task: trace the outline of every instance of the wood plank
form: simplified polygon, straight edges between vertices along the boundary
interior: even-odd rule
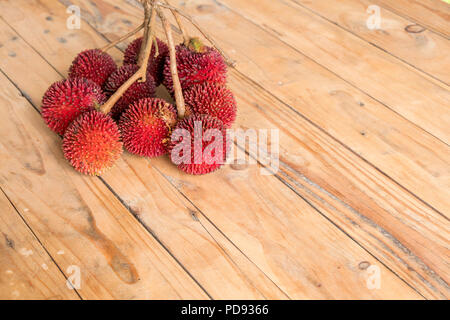
[[[6,197],[2,190],[0,190],[0,234],[1,238],[0,245],[0,300],[44,300],[64,299],[77,300],[80,298],[75,291],[67,286],[66,279],[52,259],[44,249]]]
[[[103,178],[114,191],[119,195],[121,199],[146,227],[162,241],[183,265],[197,280],[214,299],[289,299],[288,295],[284,292],[262,271],[225,237],[217,229],[206,217],[204,213],[199,210],[181,195],[177,190],[159,171],[153,161],[149,163],[142,158],[126,155],[117,165],[115,169],[104,174]],[[166,157],[163,161],[167,162]]]
[[[252,0],[248,1],[230,0],[224,0],[220,2],[234,8],[241,14],[268,32],[280,39],[345,80],[433,135],[450,145],[450,115],[449,111],[450,101],[450,92],[449,87],[425,78],[410,67],[364,41],[321,18],[311,14],[308,10],[292,2],[282,2],[266,0]],[[260,10],[253,10],[257,5]],[[284,12],[292,12],[288,16]]]
[[[448,268],[441,256],[448,256],[448,221],[412,196],[394,182],[382,175],[376,170],[325,135],[313,125],[285,106],[282,102],[270,95],[238,72],[232,70],[230,84],[238,97],[239,106],[238,125],[243,128],[284,128],[281,133],[282,147],[280,154],[282,162],[283,178],[304,197],[316,203],[322,212],[355,238],[391,268],[426,295],[433,297],[445,297],[449,292],[448,284],[442,278],[448,279]],[[108,21],[108,25],[115,25],[121,35],[131,27],[119,22],[136,19],[141,12],[131,6],[118,2],[109,4],[101,3],[102,13],[80,3],[85,12],[95,11],[100,17],[99,21]],[[258,32],[248,24],[242,28],[259,36]],[[220,21],[224,14],[222,13],[210,20]],[[228,24],[241,26],[237,18]],[[381,127],[389,118],[376,123]],[[322,141],[326,151],[315,141]],[[315,87],[313,93],[320,94],[319,88]],[[97,21],[99,29],[107,28]],[[117,12],[123,6],[122,15]],[[201,9],[211,12],[209,7]],[[210,29],[217,31],[211,23]],[[253,46],[252,39],[246,39]],[[221,36],[220,30],[216,35]],[[399,140],[393,147],[403,140]],[[425,225],[418,225],[417,221]],[[429,247],[437,251],[432,252]]]
[[[419,24],[428,28],[449,38],[450,36],[450,5],[443,1],[435,0],[397,0],[393,1],[389,0],[374,0],[374,4],[378,4],[412,20]]]
[[[150,298],[172,299],[177,298],[206,298],[204,292],[155,239],[143,229],[136,220],[97,178],[90,178],[77,174],[63,158],[60,139],[47,129],[39,114],[35,111],[1,72],[0,77],[0,107],[2,114],[0,128],[0,185],[58,265],[65,271],[71,266],[77,266],[81,272],[81,287],[79,292],[82,297],[88,299],[113,298],[119,299]]]
[[[213,298],[222,299],[286,299],[287,295],[283,292],[227,239],[223,237],[209,221],[180,195],[172,185],[155,169],[146,162],[130,155],[126,155],[118,163],[114,171],[106,173],[103,178],[110,188],[120,191],[121,199],[139,220],[172,252],[183,265],[202,285]],[[4,44],[0,51],[6,57],[8,52],[18,53],[0,62],[0,67],[17,84],[32,103],[39,107],[42,94],[50,84],[61,79],[60,75],[49,65],[10,28],[0,20],[0,42]],[[78,48],[62,57],[61,61],[77,52]],[[49,28],[50,33],[55,30]],[[30,74],[22,78],[23,74]],[[55,41],[55,46],[60,45]]]
[[[375,2],[370,0],[342,0],[338,2],[333,2],[322,0],[313,1],[305,0],[293,0],[293,1],[341,27],[407,63],[435,78],[447,84],[450,84],[450,66],[450,55],[446,54],[450,51],[450,42],[442,36],[424,28],[418,27],[411,30],[411,26],[415,25],[413,21],[406,19],[380,6],[380,29],[374,29],[372,30],[367,27],[367,21],[371,14],[366,11]]]
[[[346,85],[336,77],[289,49],[272,37],[265,35],[250,24],[240,20],[232,13],[223,8],[212,10],[200,5],[198,11],[193,7],[193,13],[219,37],[226,45],[229,34],[235,39],[233,45],[228,45],[229,51],[235,51],[235,56],[242,62],[238,68],[291,105],[370,162],[442,213],[447,212],[450,205],[449,170],[446,159],[450,156],[449,147],[417,129],[373,99]],[[240,27],[224,32],[215,22],[215,18],[221,19],[225,25],[240,22]],[[232,32],[237,29],[248,30],[259,36],[250,38],[238,31]],[[124,23],[117,23],[114,30],[123,33]],[[106,25],[99,25],[100,31],[107,30],[111,24],[109,20]],[[273,52],[270,56],[258,54],[266,50]],[[291,57],[296,57],[295,64],[280,62],[293,60]],[[286,78],[279,84],[280,73]],[[249,60],[249,52],[254,52],[253,59]],[[280,61],[274,61],[273,56],[279,56]],[[266,39],[265,45],[261,45],[261,38]],[[99,12],[86,8],[86,12]],[[275,71],[271,66],[273,65],[279,66]],[[211,15],[216,15],[214,19],[210,19]],[[341,121],[334,121],[337,117]],[[273,44],[267,49],[268,44]]]
[[[268,36],[223,7],[212,10],[200,5],[198,10],[192,7],[192,11],[202,23],[215,32],[220,39],[241,63],[238,69],[278,96],[367,160],[419,197],[444,214],[450,206],[450,171],[446,160],[450,155],[450,151],[448,147],[388,110],[381,104],[341,81],[330,73],[285,46],[273,37]],[[129,26],[123,22],[114,24],[109,20],[98,20],[107,22],[103,25],[97,22],[100,31],[104,32],[114,25],[113,32],[124,33]],[[225,24],[240,23],[240,28],[224,31],[215,22],[217,18]],[[92,13],[99,14],[98,8],[90,8],[80,3],[71,1],[83,7],[87,16],[94,20],[94,15],[87,15]],[[117,14],[117,10],[113,9],[113,1],[109,7],[105,4],[100,7],[103,11],[111,10],[111,18]],[[251,30],[251,33],[258,36],[250,38],[238,30]],[[141,12],[128,5],[131,14],[137,15]],[[232,46],[226,41],[230,34],[235,40]],[[273,52],[270,56],[258,54],[265,51]],[[280,72],[285,77],[280,83]],[[248,53],[254,53],[250,61]],[[286,63],[294,58],[295,63]],[[263,45],[259,39],[266,39]],[[275,71],[273,65],[278,67]]]
[[[190,183],[180,180],[179,173],[164,157],[150,162],[161,171],[179,189],[183,183],[183,195],[195,191],[197,195],[202,194],[201,201],[216,199],[218,207],[213,207],[209,210],[201,210],[209,220],[214,222],[218,219],[226,219],[230,221],[219,228],[228,237],[245,253],[250,252],[249,258],[253,261],[284,291],[292,297],[350,297],[371,298],[375,297],[420,298],[420,296],[364,250],[315,211],[305,202],[273,176],[261,176],[257,167],[252,167],[242,174],[229,167],[208,177],[201,178],[182,175],[183,180],[192,179]],[[57,38],[66,31],[56,27],[52,29],[52,35],[45,39],[39,39],[44,33],[28,14],[26,22],[34,24],[36,31],[35,37],[23,34],[27,41],[35,47],[43,57],[49,58],[50,52],[44,43],[48,43],[53,37]],[[369,290],[366,283],[367,271],[357,266],[362,260],[380,267],[384,285],[378,290]],[[92,47],[92,43],[97,41],[95,32],[90,32],[86,27],[78,32],[90,34],[70,41],[76,41],[80,47]],[[268,201],[275,202],[279,201],[289,203],[290,207],[286,208],[270,205]],[[255,176],[251,186],[247,185],[248,175]],[[53,21],[61,20],[55,14],[53,5]],[[249,203],[248,196],[258,197],[258,202],[251,198]],[[269,199],[261,204],[259,197]],[[211,184],[218,188],[209,192]],[[28,2],[18,7],[22,9],[27,7]],[[268,190],[267,185],[272,185],[273,189]],[[115,190],[119,195],[124,190]],[[256,215],[258,224],[253,223]],[[72,57],[62,56],[70,61]],[[192,203],[198,208],[196,200]],[[49,27],[44,23],[41,28]],[[236,190],[233,186],[237,179]],[[34,13],[40,7],[34,7]],[[326,248],[330,246],[331,254]],[[329,273],[328,267],[334,270]],[[228,208],[229,203],[234,207]]]
[[[212,9],[196,6],[188,6],[187,10],[216,35],[240,62],[238,69],[294,108],[396,181],[442,213],[448,212],[450,205],[450,171],[446,160],[450,155],[448,146],[422,131],[387,109],[375,100],[342,81],[337,77],[289,48],[279,41],[238,16],[224,7],[216,7]],[[445,119],[435,121],[441,126],[450,113],[445,112],[446,104],[436,105],[429,104],[426,114],[436,112],[434,115]],[[224,31],[218,20],[224,25],[240,24],[231,30]],[[267,5],[271,8],[278,5],[274,2],[260,1],[259,6]],[[295,32],[299,27],[283,31],[292,35],[292,39],[297,38]],[[423,96],[418,101],[423,102],[430,97]],[[444,96],[450,98],[450,91],[445,91]],[[230,37],[234,38],[232,46],[229,42]],[[238,30],[247,30],[248,34],[244,34]],[[436,97],[430,92],[431,100]],[[270,19],[266,19],[264,23],[269,23]],[[270,55],[261,53],[270,51]],[[265,12],[272,12],[267,7]],[[251,15],[257,15],[255,10]],[[235,0],[226,0],[230,3]]]

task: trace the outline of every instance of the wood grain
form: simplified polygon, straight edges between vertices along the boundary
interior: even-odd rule
[[[374,2],[414,21],[419,24],[424,26],[435,32],[439,33],[448,38],[450,38],[450,5],[443,1],[435,0],[398,0],[394,1],[384,0],[374,0]]]
[[[204,292],[155,239],[143,229],[123,206],[97,178],[90,178],[77,174],[63,158],[60,139],[47,129],[40,116],[2,72],[0,78],[0,107],[2,115],[0,127],[0,186],[4,191],[60,268],[66,272],[70,266],[78,266],[82,274],[80,295],[87,299],[113,298],[120,299],[143,298],[206,298]]]
[[[220,2],[232,8],[262,28],[275,36],[353,85],[428,132],[434,135],[446,143],[450,145],[450,115],[449,111],[450,101],[450,91],[448,86],[427,79],[393,57],[329,22],[319,17],[312,15],[308,10],[291,2],[282,2],[266,0],[252,0],[248,1],[230,0],[224,0]],[[282,15],[285,11],[294,11],[296,14]],[[260,10],[253,10],[254,6],[259,6]]]
[[[371,44],[387,52],[431,76],[447,84],[450,84],[450,55],[446,54],[450,51],[450,42],[445,38],[423,27],[417,25],[412,21],[404,18],[380,6],[380,29],[369,29],[367,26],[367,20],[373,13],[367,12],[368,8],[377,2],[370,0],[341,0],[338,2],[333,2],[322,0],[291,0],[304,7],[309,9],[314,13],[326,19],[365,40]]]
[[[21,218],[2,191],[0,189],[0,207],[1,211],[0,218],[0,300],[14,300],[43,299],[47,300],[62,299],[68,299],[75,300],[79,299],[77,293],[66,285],[66,279],[57,266]]]
[[[189,194],[189,199],[234,243],[285,292],[294,298],[307,297],[346,297],[359,296],[363,298],[384,297],[400,297],[419,298],[416,293],[364,250],[320,215],[316,211],[273,176],[261,176],[257,167],[251,167],[241,172],[228,168],[210,176],[200,179],[180,174],[166,159],[162,158],[151,161],[173,185],[183,190],[183,194]],[[367,270],[358,268],[361,259],[371,264],[380,265],[384,284],[380,290],[368,290],[366,284]],[[50,61],[51,52],[46,48],[41,39],[28,36],[19,32],[43,57]],[[202,210],[196,203],[203,203],[207,198],[215,210]],[[88,32],[92,42],[97,42],[98,35],[84,28],[81,32]],[[59,38],[61,33],[67,31],[53,28],[51,37]],[[75,42],[81,47],[90,47],[78,37]],[[289,207],[283,208],[276,205],[276,201],[288,203]],[[11,21],[17,31],[21,26]],[[58,21],[53,10],[53,21]],[[212,185],[217,186],[217,190],[210,190]],[[58,59],[68,59],[63,54]],[[254,221],[258,222],[249,225],[248,221]],[[19,7],[26,8],[28,3]],[[34,13],[39,7],[33,7]],[[42,34],[36,29],[36,35]],[[327,250],[328,244],[333,245]],[[122,190],[115,190],[118,194]]]
[[[239,99],[240,112],[237,122],[244,128],[269,128],[273,127],[286,128],[281,134],[282,143],[281,158],[286,167],[285,178],[302,196],[317,202],[318,207],[329,217],[365,245],[392,268],[422,289],[424,294],[439,297],[448,294],[448,284],[440,277],[448,278],[448,267],[441,257],[448,256],[448,221],[400,188],[395,182],[391,181],[343,148],[312,125],[284,106],[282,102],[262,91],[251,81],[232,71],[232,80],[230,84]],[[121,17],[112,6],[103,5],[104,14],[102,20],[112,19],[106,13],[112,10],[117,21],[116,26],[120,26],[119,22],[127,18],[131,20],[129,13],[139,15],[140,11],[129,6],[123,5],[126,9]],[[321,156],[325,152],[322,146],[313,142],[319,139],[327,146],[326,151],[330,156]],[[423,221],[426,216],[427,226],[417,231],[417,221]],[[408,135],[417,132],[409,126]],[[348,164],[355,164],[359,169],[353,174],[354,167]],[[437,248],[436,252],[429,252],[430,247]],[[405,121],[396,122],[403,128]],[[381,127],[384,122],[380,121],[376,124]],[[91,7],[83,7],[87,13]],[[430,245],[422,246],[424,240]],[[406,136],[396,142],[401,143]],[[359,174],[365,178],[360,180]],[[341,201],[338,196],[346,200]],[[253,31],[249,26],[244,26]]]
[[[120,199],[148,230],[172,252],[176,254],[178,260],[205,286],[205,290],[214,298],[283,299],[288,297],[272,281],[225,238],[218,233],[210,222],[201,218],[201,214],[186,200],[174,188],[161,174],[145,161],[130,155],[125,155],[123,160],[119,161],[116,168],[103,176],[103,181],[120,194]],[[8,27],[0,22],[0,42],[5,44],[0,52],[20,52],[20,54],[0,62],[0,68],[10,76],[15,83],[24,89],[23,93],[34,105],[39,106],[41,97],[50,83],[61,79],[59,74]],[[29,73],[29,77],[20,77],[24,73]]]
[[[374,243],[377,248],[377,249],[381,249],[380,251],[383,255],[385,251],[386,251],[384,246],[386,246],[385,241],[386,241],[393,244],[394,251],[395,253],[399,252],[401,257],[404,257],[405,257],[403,250],[404,250],[397,239],[393,236],[391,234],[387,234],[386,230],[381,229],[382,231],[381,233],[378,229],[378,232],[376,233],[380,234],[380,243]],[[266,96],[259,91],[254,89],[254,86],[253,86],[247,82],[246,81],[242,82],[237,81],[237,85],[233,89],[237,92],[242,92],[242,97],[247,97],[249,92],[255,92],[255,97],[260,98],[258,97],[265,96]],[[403,267],[405,267],[409,265],[409,269],[411,269],[411,264],[410,266],[409,263],[413,263],[414,264],[419,263],[418,265],[418,269],[420,269],[421,273],[430,274],[426,269],[423,269],[423,264],[416,259],[418,258],[409,252],[406,256],[406,261],[407,262],[403,261],[401,262],[404,263]],[[243,116],[243,119],[247,119],[249,120],[248,124],[249,126],[247,127],[251,127],[255,125],[255,122],[252,120],[256,118],[257,116],[254,112],[250,112],[248,116],[246,115]],[[94,12],[102,18],[98,20],[100,21],[108,20],[109,15],[104,14],[104,15],[99,14],[98,9],[97,11],[93,10],[88,10],[91,8],[89,7],[83,7],[86,11],[87,12]],[[386,203],[382,205],[383,210],[387,213],[385,214],[390,214],[393,209],[392,205],[388,202],[386,202]],[[117,10],[115,10],[114,15],[115,15],[117,20],[115,24],[113,25],[120,26],[121,24],[117,22],[125,20],[128,18],[130,20],[126,15],[122,16],[119,18],[117,15]],[[275,105],[280,102],[272,98],[269,103],[265,104],[268,108],[273,108],[272,105]],[[404,210],[403,205],[399,206],[399,202],[393,202],[395,210]],[[359,210],[360,205],[358,203],[358,199],[356,196],[352,201],[356,206]],[[401,193],[400,189],[397,187],[391,190],[395,194]],[[371,210],[380,211],[380,205],[377,204],[376,206],[371,208]],[[359,184],[358,188],[364,188],[361,190],[366,190],[367,186],[363,184]],[[263,128],[274,127],[274,123],[269,123],[268,125],[264,126],[262,126]],[[416,206],[417,201],[412,200],[414,201],[409,205],[412,207]],[[365,215],[368,211],[370,217],[374,215],[369,213],[371,212],[369,211],[363,207]],[[108,7],[107,5],[102,5],[102,7],[107,13]],[[439,259],[438,259],[434,254],[429,256],[433,256],[433,260],[439,261]],[[97,22],[97,26],[102,29],[107,29],[103,27],[102,26],[102,25]],[[439,287],[441,281],[438,276],[436,279]],[[426,237],[428,237],[435,238],[433,234],[431,233],[432,234],[427,234]],[[298,147],[294,144],[292,144],[291,149],[293,150]],[[126,12],[131,12],[132,8],[127,7]],[[327,168],[331,166],[333,166],[333,164],[327,164],[325,167]],[[382,202],[384,201],[382,197],[380,197],[377,201],[377,203],[380,199]],[[368,241],[370,245],[374,245],[373,241]],[[429,290],[426,283],[424,283],[426,290]],[[329,171],[327,173],[336,174],[335,170],[334,172]],[[325,172],[324,175],[324,181],[327,181]],[[390,189],[391,187],[392,189],[392,183],[388,183]],[[444,293],[446,290],[446,286],[444,281],[444,289]],[[336,187],[339,188],[339,183],[335,183]],[[411,228],[415,228],[414,224],[411,224]],[[372,194],[371,187],[367,190],[371,192]],[[392,230],[392,227],[389,226],[389,230]],[[298,121],[298,116],[294,118]],[[363,166],[365,171],[367,166]],[[437,221],[441,220],[439,219],[441,218],[437,217]],[[381,224],[384,226],[388,226],[387,224]],[[297,135],[305,134],[302,132]],[[369,233],[372,238],[374,236],[370,233]],[[254,106],[251,106],[252,109],[255,109]],[[394,232],[394,235],[397,235],[397,232]],[[291,158],[289,155],[290,160],[296,158]],[[413,278],[417,276],[417,274],[412,276],[414,277]],[[358,165],[362,161],[358,161]],[[347,181],[342,185],[346,185]],[[434,212],[433,216],[437,216]],[[432,281],[432,283],[436,283],[436,281]],[[284,126],[285,124],[284,123],[280,126]],[[414,244],[411,242],[409,242],[409,244]],[[295,128],[295,124],[292,126]],[[410,196],[406,198],[410,199]],[[425,208],[427,207],[423,207],[421,204],[421,207]],[[354,216],[354,213],[350,214]],[[439,225],[439,222],[435,224]],[[295,129],[292,129],[294,131],[295,133]],[[424,209],[428,211],[430,210],[426,209]],[[373,228],[368,228],[369,230]],[[363,224],[366,225],[370,225],[368,224]],[[244,99],[245,101],[248,99]],[[325,185],[327,188],[329,187]],[[442,270],[446,270],[445,268]],[[415,273],[416,271],[412,272]],[[124,32],[124,30],[121,31]],[[353,157],[352,160],[354,160]],[[323,168],[320,169],[323,170]],[[357,215],[356,218],[358,218]],[[428,233],[428,231],[425,232]],[[111,7],[112,9],[112,4]],[[248,103],[251,104],[253,103]],[[433,290],[432,288],[431,291]]]
[[[208,27],[235,58],[240,61],[237,69],[251,78],[305,116],[341,142],[437,210],[445,215],[450,205],[450,169],[446,159],[450,157],[450,149],[446,145],[389,110],[376,100],[347,84],[337,77],[319,66],[232,12],[223,7],[195,5],[197,3],[210,3],[210,1],[191,2],[192,6],[186,8],[204,25]],[[123,3],[127,10],[121,19],[117,18],[119,13],[117,9],[113,9],[116,3],[112,0],[104,0],[100,8],[87,6],[81,1],[71,1],[84,8],[89,22],[102,12],[112,12],[108,15],[104,15],[94,24],[102,32],[114,24],[117,35],[123,33],[131,27],[121,21],[131,21],[141,14],[140,9]],[[235,25],[237,27],[224,31],[220,25]],[[445,105],[439,105],[445,117]],[[252,37],[238,30],[247,30]],[[230,36],[234,39],[234,44],[229,43]],[[260,54],[269,51],[270,55]],[[99,21],[107,21],[103,25]],[[116,18],[116,23],[111,22]]]
[[[235,56],[241,63],[237,69],[274,94],[357,153],[442,213],[447,212],[450,205],[449,177],[450,171],[446,160],[450,155],[448,146],[422,131],[415,126],[387,109],[373,98],[362,93],[311,61],[306,59],[277,40],[222,6],[211,11],[197,7],[189,8],[203,24],[215,32],[216,36],[221,39],[230,51],[234,50]],[[255,37],[249,37],[238,31],[223,30],[215,21],[221,21],[224,25],[239,24],[234,30],[247,30]],[[437,106],[445,118],[445,105]],[[233,45],[228,45],[226,41],[231,36],[235,41]],[[271,55],[260,54],[266,51]]]

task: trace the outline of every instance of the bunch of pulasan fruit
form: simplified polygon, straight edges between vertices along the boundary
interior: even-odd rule
[[[71,65],[68,78],[53,84],[44,95],[42,103],[42,116],[49,128],[63,136],[63,152],[65,157],[76,170],[86,175],[100,175],[113,166],[120,157],[124,147],[129,153],[151,158],[170,153],[172,161],[183,171],[190,174],[205,174],[216,170],[224,163],[227,155],[226,129],[230,128],[236,117],[236,103],[233,94],[226,86],[227,65],[234,65],[202,30],[204,37],[212,42],[213,47],[205,46],[200,39],[187,36],[179,17],[186,17],[198,28],[197,24],[188,16],[166,3],[160,3],[153,0],[142,0],[145,11],[144,23],[133,31],[104,48],[87,50],[78,54]],[[131,42],[125,52],[122,66],[118,67],[111,56],[105,52],[118,43],[134,35],[143,28],[145,35]],[[171,10],[183,34],[184,42],[175,47],[169,23],[162,9]],[[155,88],[161,84],[165,86],[176,102],[175,106],[167,101],[155,97]],[[156,14],[160,17],[167,39],[167,44],[154,36]],[[217,138],[217,134],[210,134],[211,130],[222,135],[222,140],[217,140],[214,149],[208,148]],[[200,152],[194,152],[195,148],[200,148]]]

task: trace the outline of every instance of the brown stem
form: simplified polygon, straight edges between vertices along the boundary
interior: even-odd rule
[[[112,48],[113,47],[129,38],[144,28],[144,23],[143,23],[135,29],[123,36],[116,40],[101,48],[101,51],[105,52]]]
[[[172,78],[173,86],[177,108],[178,114],[178,118],[182,119],[185,115],[185,106],[184,99],[179,78],[178,73],[176,59],[176,51],[172,34],[171,27],[169,22],[161,10],[157,7],[158,14],[162,22],[168,43],[170,58],[170,67]]]
[[[186,45],[187,45],[189,41],[189,37],[185,28],[181,21],[179,14],[174,10],[171,10],[172,13],[180,30],[181,31],[185,46]],[[170,6],[170,4],[168,0],[164,0],[165,3]]]
[[[155,57],[159,56],[159,49],[157,41],[155,35],[153,38],[153,44],[155,48]]]
[[[140,52],[137,63],[140,67],[143,64],[144,60],[144,49],[147,45],[148,34],[149,34],[150,23],[152,12],[154,5],[154,0],[142,0],[143,5],[144,9],[144,32],[143,39]]]
[[[156,11],[153,2],[149,8],[151,12],[150,17],[151,17],[149,23],[145,26],[147,33],[146,46],[141,48],[140,55],[143,55],[144,59],[137,72],[131,76],[125,83],[121,85],[113,95],[109,98],[107,102],[100,107],[100,111],[105,114],[109,113],[112,108],[128,89],[131,85],[140,79],[145,82],[146,80],[147,68],[153,42],[152,40],[154,31],[154,27],[156,20]]]
[[[236,63],[235,61],[228,57],[225,53],[215,42],[209,34],[205,32],[193,18],[175,7],[174,7],[170,5],[159,2],[154,3],[160,7],[162,7],[168,9],[177,13],[185,18],[191,22],[200,32],[212,45],[224,58],[227,64],[232,67],[235,67]]]
[[[147,70],[150,59],[151,51],[153,43],[154,34],[156,19],[156,13],[157,13],[156,9],[152,3],[151,12],[151,16],[150,21],[148,27],[149,29],[147,33],[148,35],[146,40],[146,44],[145,49],[141,49],[140,55],[144,50],[143,55],[144,59],[140,67],[144,69],[145,70]],[[145,82],[146,80],[146,75],[147,73],[145,72],[142,77],[140,81],[141,82]]]

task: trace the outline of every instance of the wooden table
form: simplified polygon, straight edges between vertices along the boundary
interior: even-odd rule
[[[326,299],[445,299],[450,297],[450,220],[450,88],[450,5],[438,0],[244,0],[207,0],[171,1],[205,27],[239,65],[229,72],[229,86],[236,95],[239,109],[235,129],[279,129],[279,171],[265,176],[263,165],[227,166],[212,175],[190,177],[178,171],[166,157],[150,160],[125,154],[114,168],[97,179],[77,174],[63,158],[60,138],[46,127],[39,114],[42,95],[50,84],[64,77],[74,56],[83,49],[101,47],[134,28],[142,21],[143,10],[132,0],[0,0],[0,298],[7,299]],[[81,29],[67,29],[68,5],[81,7]],[[126,43],[110,51],[120,63]],[[69,290],[67,279],[77,288]],[[163,38],[160,25],[156,33]]]

